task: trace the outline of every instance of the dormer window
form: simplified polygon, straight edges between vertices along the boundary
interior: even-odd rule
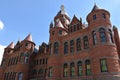
[[[96,15],[93,15],[93,20],[96,20]]]

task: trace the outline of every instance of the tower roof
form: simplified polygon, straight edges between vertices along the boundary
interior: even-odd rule
[[[64,5],[61,5],[61,9],[57,14],[57,15],[64,14],[62,15],[67,15],[68,17],[68,14],[65,10],[65,9]]]
[[[9,48],[14,48],[14,43],[12,42],[6,47]]]
[[[64,28],[64,27],[59,19],[58,20],[56,24],[56,27],[59,27]]]
[[[93,8],[92,11],[100,9],[95,3]]]
[[[23,40],[26,40],[32,42],[33,42],[32,37],[32,35],[30,34]]]

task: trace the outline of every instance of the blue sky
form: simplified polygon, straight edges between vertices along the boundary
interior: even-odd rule
[[[65,9],[69,15],[72,20],[72,18],[74,15],[75,14],[78,18],[82,17],[84,23],[85,21],[86,23],[86,17],[92,9],[95,3],[97,4],[99,8],[101,8],[105,9],[109,11],[111,15],[111,19],[112,25],[116,25],[120,30],[120,15],[119,17],[120,11],[119,9],[120,5],[120,0],[0,0],[0,25],[5,25],[3,26],[4,27],[0,26],[0,55],[2,55],[3,49],[3,47],[9,45],[9,44],[13,40],[15,44],[18,40],[22,40],[30,33],[31,33],[33,37],[33,39],[37,46],[44,42],[48,43],[49,39],[49,25],[54,19],[54,15],[55,17],[57,13],[60,9],[60,6],[63,4],[65,7]]]

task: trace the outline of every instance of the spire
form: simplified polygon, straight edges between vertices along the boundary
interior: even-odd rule
[[[26,40],[32,42],[33,42],[32,37],[32,35],[30,34],[23,40]]]
[[[96,4],[97,3],[94,3],[94,7],[93,7],[92,11],[100,9]]]
[[[68,14],[65,10],[65,9],[64,5],[61,5],[61,9],[60,10],[57,14],[57,15],[61,14],[69,16],[68,15]]]
[[[14,48],[14,43],[12,41],[8,46],[7,48]]]
[[[56,23],[56,27],[60,27],[64,28],[60,20],[59,19]]]

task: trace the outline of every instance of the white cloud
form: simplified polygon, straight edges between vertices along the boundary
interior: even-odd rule
[[[0,65],[2,60],[4,49],[6,46],[0,45]]]
[[[4,24],[0,19],[0,29],[1,31],[4,27]]]

